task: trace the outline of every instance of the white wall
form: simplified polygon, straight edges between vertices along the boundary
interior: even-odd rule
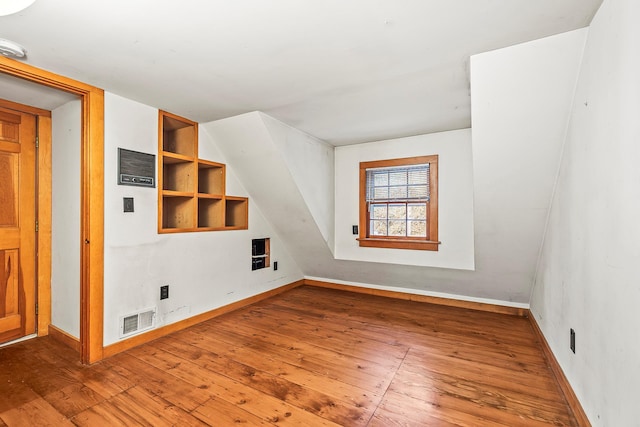
[[[312,138],[303,138],[305,143],[316,147],[297,147],[293,146],[300,138],[288,138],[289,133],[298,131],[283,129],[266,124],[272,120],[263,114],[255,112],[207,123],[202,126],[212,137],[228,159],[232,160],[243,183],[278,233],[306,277],[346,284],[410,292],[414,293],[497,303],[499,298],[493,299],[497,295],[473,284],[473,276],[452,273],[473,273],[469,271],[438,269],[383,262],[366,262],[337,260],[331,252],[316,220],[324,216],[311,213],[310,198],[320,205],[333,206],[333,177],[326,172],[334,169],[325,163],[327,145]],[[310,156],[311,152],[320,154],[320,165],[304,166],[315,160]],[[322,190],[314,194],[302,194],[309,192],[313,185],[319,186]],[[320,180],[325,182],[313,184],[312,180]],[[327,194],[326,188],[331,188],[331,194]],[[336,186],[342,185],[336,180]]]
[[[301,279],[302,274],[284,248],[280,240],[250,198],[249,203],[249,230],[163,234],[157,234],[157,189],[117,185],[117,147],[158,155],[158,110],[106,92],[105,99],[105,301],[104,344],[108,345],[118,340],[118,317],[151,307],[158,307],[157,327],[175,322],[283,285]],[[227,164],[227,195],[247,196],[246,191],[235,177],[233,165],[228,163],[206,132],[201,127],[199,144],[200,158]],[[271,237],[271,259],[279,261],[278,272],[271,269],[251,271],[251,238]],[[134,197],[135,213],[123,213],[123,197]],[[159,301],[159,287],[166,284],[170,285],[170,299]]]
[[[583,29],[473,56],[471,60],[471,77],[476,266],[479,276],[478,286],[501,289],[515,295],[516,300],[528,302],[541,246],[572,102],[587,31]]]
[[[80,171],[81,133],[81,104],[79,100],[74,100],[63,105],[52,111],[52,236],[51,307],[52,325],[79,339],[80,329],[80,205],[81,175]]]
[[[640,382],[640,346],[637,309],[640,302],[640,275],[637,268],[640,257],[640,82],[640,26],[640,3],[636,0],[605,0],[590,27],[554,199],[531,303],[531,309],[593,425],[598,426],[640,426],[639,386]],[[569,350],[569,328],[576,330],[576,354]]]
[[[332,220],[325,217],[326,207],[320,208],[323,201],[329,205],[333,206],[332,187],[332,177],[333,165],[325,143],[309,137],[258,112],[253,112],[207,123],[201,126],[233,165],[244,186],[283,241],[300,269],[305,273],[330,270],[333,257],[325,231]],[[312,154],[319,155],[318,164],[305,168]],[[315,185],[319,191],[315,194],[311,194]],[[311,212],[311,206],[315,208],[316,212]],[[320,181],[313,185],[313,180]]]
[[[259,114],[270,134],[273,142],[278,148],[289,170],[321,233],[329,248],[333,251],[334,241],[334,147],[320,140],[283,123],[265,114]]]
[[[473,270],[474,266],[473,203],[473,177],[471,147],[471,129],[462,130],[345,146],[335,147],[335,224],[335,257],[338,259]],[[438,237],[442,243],[437,251],[406,250],[360,247],[356,238],[352,233],[352,225],[359,225],[359,163],[363,161],[379,160],[429,155],[438,154],[439,191],[438,196]]]

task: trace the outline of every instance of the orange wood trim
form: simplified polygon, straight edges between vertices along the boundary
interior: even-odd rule
[[[198,142],[199,138],[199,125],[194,121],[194,161],[192,165],[194,177],[193,182],[193,191],[195,196],[198,192],[199,178],[198,162],[199,158],[199,146]],[[192,211],[193,219],[192,219],[194,227],[198,227],[199,211],[197,198],[192,202],[194,203]]]
[[[177,197],[192,198],[196,195],[192,192],[188,192],[172,190],[162,190],[162,195],[165,197]]]
[[[86,94],[100,89],[78,81],[44,70],[35,67],[15,60],[0,56],[0,73],[5,73],[20,78],[50,87],[83,96]]]
[[[159,234],[164,232],[163,223],[163,190],[164,186],[163,179],[164,172],[163,171],[164,164],[163,155],[164,151],[163,140],[163,131],[164,127],[163,122],[163,110],[158,110],[158,148],[156,181],[158,189],[157,206],[157,231]]]
[[[428,225],[429,223],[428,239],[431,241],[438,241],[438,167],[438,155],[428,156],[433,158],[429,163],[429,182],[430,200],[428,204],[429,212]],[[433,250],[438,250],[437,244]]]
[[[270,260],[271,258],[270,239],[271,238],[266,238],[265,241],[265,253],[266,257],[265,262],[265,268],[271,266]]]
[[[366,168],[362,166],[362,162],[360,165],[359,180],[359,239],[366,239],[369,232],[369,225],[367,219],[368,215],[367,214],[366,191]]]
[[[360,247],[372,247],[398,249],[438,251],[440,243],[438,239],[438,155],[430,155],[405,158],[360,162],[359,171],[359,238],[357,238]],[[420,164],[429,163],[429,189],[431,197],[428,206],[427,220],[429,228],[427,234],[427,239],[417,243],[418,239],[402,239],[369,237],[369,216],[367,211],[366,194],[366,170],[370,168],[390,167]]]
[[[159,110],[160,117],[166,116],[177,120],[182,122],[189,123],[189,124],[197,127],[198,123],[194,121],[178,115],[163,110]],[[194,150],[194,158],[198,158],[198,152]]]
[[[413,157],[383,160],[369,161],[360,163],[360,167],[365,169],[369,168],[388,167],[430,163],[436,161],[437,162],[438,155],[428,155],[426,156],[417,156]]]
[[[13,102],[8,100],[0,99],[0,107],[19,111],[42,117],[51,117],[51,113],[50,111],[34,107]]]
[[[253,296],[212,310],[183,320],[169,325],[164,326],[119,342],[115,343],[104,348],[104,357],[109,357],[121,352],[175,332],[235,310],[242,308],[303,285],[305,280],[299,280],[272,290],[261,293]]]
[[[52,325],[48,325],[48,332],[51,337],[52,338],[71,348],[79,353],[80,351],[80,343],[79,339],[56,327]]]
[[[0,56],[0,72],[50,87],[78,95],[81,99],[83,108],[82,117],[82,137],[81,218],[81,246],[81,323],[80,341],[81,345],[81,362],[91,363],[102,359],[103,326],[103,292],[104,270],[103,246],[104,234],[103,212],[104,195],[103,156],[104,142],[104,92],[100,89],[60,75],[34,67],[24,63]]]
[[[81,260],[82,264],[81,301],[81,326],[85,328],[80,338],[81,346],[81,362],[86,363],[93,363],[103,358],[104,266],[104,91],[93,88],[82,97],[83,105],[82,160],[82,192],[81,201],[82,211]]]
[[[38,220],[39,228],[37,240],[38,255],[37,262],[38,283],[37,287],[38,315],[38,335],[43,336],[49,333],[49,326],[51,322],[51,246],[52,220],[52,128],[51,115],[46,116],[38,116],[38,138],[39,136],[37,189],[38,205]]]
[[[305,285],[341,290],[345,291],[405,300],[435,304],[453,307],[470,309],[474,310],[525,317],[528,315],[528,310],[524,308],[512,307],[486,303],[459,300],[441,297],[430,296],[414,294],[404,292],[384,290],[369,288],[358,286],[346,285],[310,279],[304,279]]]
[[[413,240],[374,238],[358,238],[359,246],[364,247],[372,247],[385,248],[402,249],[421,250],[438,251],[438,246],[442,243],[437,241]]]
[[[591,424],[578,399],[549,345],[533,314],[528,312],[528,317],[532,326],[533,330],[541,344],[544,355],[555,378],[561,390],[564,395],[565,399],[579,426],[584,427],[590,427]]]
[[[185,154],[174,153],[167,151],[158,151],[161,152],[164,159],[164,163],[189,163],[194,162],[195,157],[184,155]],[[159,147],[159,150],[163,150],[163,147]],[[163,140],[160,140],[161,145]]]

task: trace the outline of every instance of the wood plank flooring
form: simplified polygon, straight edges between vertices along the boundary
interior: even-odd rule
[[[225,426],[229,425],[356,426],[576,426],[527,319],[516,317],[304,286],[146,344],[88,367],[78,363],[78,354],[46,336],[0,349],[0,426]]]

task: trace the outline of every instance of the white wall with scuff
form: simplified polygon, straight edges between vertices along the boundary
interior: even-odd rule
[[[470,270],[474,270],[473,191],[473,172],[471,148],[471,129],[452,131],[367,143],[336,147],[335,162],[335,213],[336,223],[335,230],[336,240],[335,255],[337,259]],[[437,251],[406,250],[360,247],[356,238],[352,233],[352,225],[359,225],[359,162],[421,156],[438,154],[438,238],[442,242]]]
[[[117,147],[158,155],[158,110],[107,92],[105,98],[105,221],[104,346],[118,341],[118,318],[151,307],[158,307],[157,327],[172,323],[301,279],[303,275],[282,244],[281,240],[250,198],[249,203],[249,230],[161,234],[157,234],[157,189],[117,185]],[[233,164],[229,163],[206,132],[200,127],[199,157],[227,164],[227,195],[248,196],[242,184],[235,177]],[[268,269],[251,271],[251,238],[271,237],[271,258],[278,261],[278,270]],[[123,213],[123,197],[134,197],[135,213]],[[161,285],[170,285],[170,299],[159,301]]]
[[[637,310],[640,299],[640,275],[637,270],[640,257],[640,127],[640,26],[640,3],[636,0],[605,0],[590,26],[554,198],[531,302],[531,309],[553,351],[592,424],[596,426],[633,426],[639,423],[638,386],[640,382],[640,346]],[[576,332],[576,354],[569,348],[570,327]]]
[[[51,271],[51,324],[78,339],[80,335],[80,223],[81,161],[81,101],[74,100],[52,110],[52,244],[51,256],[52,260]]]

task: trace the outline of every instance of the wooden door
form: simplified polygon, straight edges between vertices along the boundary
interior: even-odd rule
[[[35,203],[36,197],[35,172],[36,158],[35,133],[36,125],[35,116],[7,109],[0,108],[0,343],[16,339],[35,332],[36,318],[35,296],[36,292],[36,255],[35,250],[36,230]]]

